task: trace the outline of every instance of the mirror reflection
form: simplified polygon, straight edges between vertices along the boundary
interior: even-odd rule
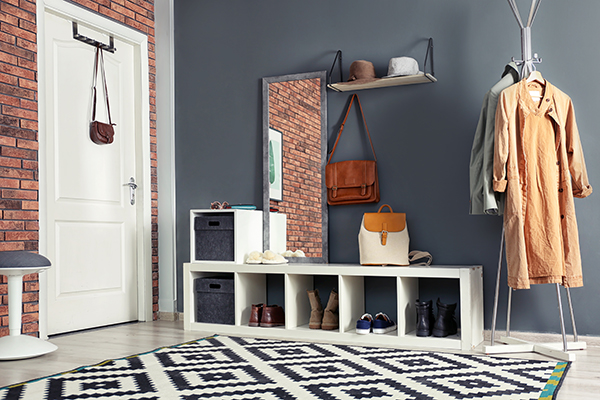
[[[325,176],[324,168],[326,161],[326,71],[263,78],[263,199],[264,221],[264,250],[270,249],[278,253],[300,250],[306,257],[287,258],[293,262],[328,262],[327,225],[327,208],[323,180]]]

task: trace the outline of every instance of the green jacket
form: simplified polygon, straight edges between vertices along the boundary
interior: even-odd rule
[[[485,94],[479,120],[475,134],[471,153],[470,166],[470,214],[502,215],[504,210],[505,193],[498,193],[493,191],[493,163],[495,120],[496,110],[500,93],[520,80],[515,62],[511,62],[506,66],[501,79]]]

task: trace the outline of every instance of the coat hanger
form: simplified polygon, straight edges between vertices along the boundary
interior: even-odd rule
[[[527,83],[537,82],[541,84],[541,85],[545,85],[546,83],[545,79],[543,78],[541,73],[539,71],[535,70],[533,70],[530,74],[527,79]]]

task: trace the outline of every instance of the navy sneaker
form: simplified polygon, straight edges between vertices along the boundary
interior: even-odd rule
[[[356,333],[358,334],[362,334],[362,335],[370,333],[372,328],[373,318],[371,314],[367,313],[366,313],[362,315],[362,317],[357,321],[356,326]]]
[[[384,334],[393,331],[397,329],[395,322],[390,319],[385,313],[380,312],[377,313],[374,321],[373,322],[373,333],[378,334]]]

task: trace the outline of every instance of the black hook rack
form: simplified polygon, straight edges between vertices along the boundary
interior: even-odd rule
[[[103,50],[113,53],[117,50],[114,46],[114,38],[111,36],[109,36],[109,46],[103,43],[87,37],[82,35],[78,33],[78,26],[77,22],[73,21],[72,23],[73,33],[73,38],[95,47],[99,47]]]

